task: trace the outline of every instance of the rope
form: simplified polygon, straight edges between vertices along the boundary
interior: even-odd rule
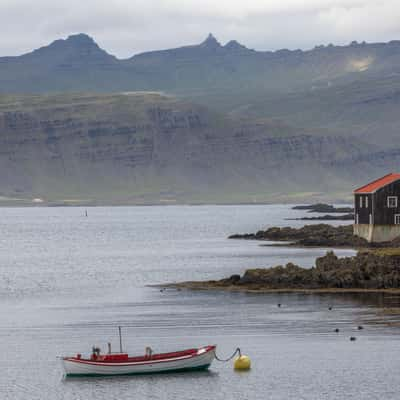
[[[240,348],[237,348],[234,352],[230,357],[226,359],[222,359],[218,357],[214,349],[215,360],[216,359],[218,361],[223,362],[227,362],[231,360],[236,354],[239,354],[239,358],[241,356],[241,352]]]

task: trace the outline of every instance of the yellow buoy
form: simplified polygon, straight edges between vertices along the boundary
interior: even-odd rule
[[[240,356],[236,358],[234,362],[234,370],[242,371],[249,370],[251,367],[251,361],[249,357],[245,355],[238,355]]]

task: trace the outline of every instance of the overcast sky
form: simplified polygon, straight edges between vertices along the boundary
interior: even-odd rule
[[[281,48],[298,48],[307,49],[319,44],[346,44],[353,40],[362,41],[387,41],[400,38],[400,0],[0,0],[0,55],[18,55],[74,33],[84,32],[92,36],[101,47],[120,58],[128,57],[139,52],[176,47],[201,42],[211,31],[222,44],[234,38],[248,47],[260,50],[273,50]]]

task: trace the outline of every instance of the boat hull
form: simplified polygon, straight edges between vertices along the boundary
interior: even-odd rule
[[[196,354],[189,355],[167,359],[153,360],[149,360],[138,362],[106,363],[77,359],[73,357],[69,358],[67,357],[63,359],[63,364],[66,376],[71,377],[96,376],[134,375],[154,374],[180,372],[204,370],[208,369],[215,357],[215,346],[199,349]]]

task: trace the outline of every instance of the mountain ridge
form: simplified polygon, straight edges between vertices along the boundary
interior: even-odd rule
[[[159,50],[141,53],[126,59],[119,59],[100,48],[92,38],[85,34],[70,35],[67,39],[60,39],[29,53],[12,57],[0,57],[0,91],[4,93],[39,93],[69,91],[84,91],[109,92],[147,90],[162,90],[186,96],[191,96],[199,92],[221,92],[234,89],[257,93],[268,92],[289,93],[314,87],[324,86],[388,73],[400,74],[400,41],[393,41],[386,43],[353,43],[348,46],[317,46],[311,50],[296,50],[258,51],[250,49],[233,40],[222,46],[212,34],[199,44],[164,50]]]
[[[0,58],[0,166],[5,173],[0,180],[0,197],[33,196],[55,199],[86,196],[100,202],[145,204],[165,201],[190,202],[270,202],[318,196],[314,200],[339,200],[348,197],[352,188],[396,168],[400,160],[400,148],[396,146],[400,125],[398,110],[400,101],[400,41],[379,44],[353,43],[348,46],[318,46],[312,50],[261,52],[249,49],[234,40],[223,45],[211,34],[200,44],[140,54],[121,61],[100,48],[93,39],[84,34],[77,34],[16,58]]]
[[[161,52],[172,51],[184,48],[205,47],[230,48],[232,43],[239,46],[238,47],[246,49],[256,53],[272,55],[273,54],[286,54],[295,53],[293,54],[308,53],[319,51],[352,48],[359,48],[368,47],[375,48],[400,46],[400,40],[396,40],[396,39],[385,42],[371,42],[361,41],[363,42],[351,41],[349,44],[337,45],[331,43],[327,44],[320,44],[308,49],[290,49],[284,48],[273,50],[261,50],[251,49],[234,39],[230,39],[223,46],[212,33],[209,33],[204,40],[196,44],[179,46],[168,49],[158,50],[150,50],[137,53],[127,57],[121,58],[115,56],[100,47],[92,36],[86,33],[81,32],[79,33],[74,33],[67,36],[66,39],[56,39],[49,43],[31,51],[17,55],[9,56],[0,56],[0,58],[15,58],[27,55],[39,50],[51,47],[57,44],[64,43],[87,44],[94,45],[111,56],[120,61],[125,61],[133,58],[133,57],[156,52]]]

